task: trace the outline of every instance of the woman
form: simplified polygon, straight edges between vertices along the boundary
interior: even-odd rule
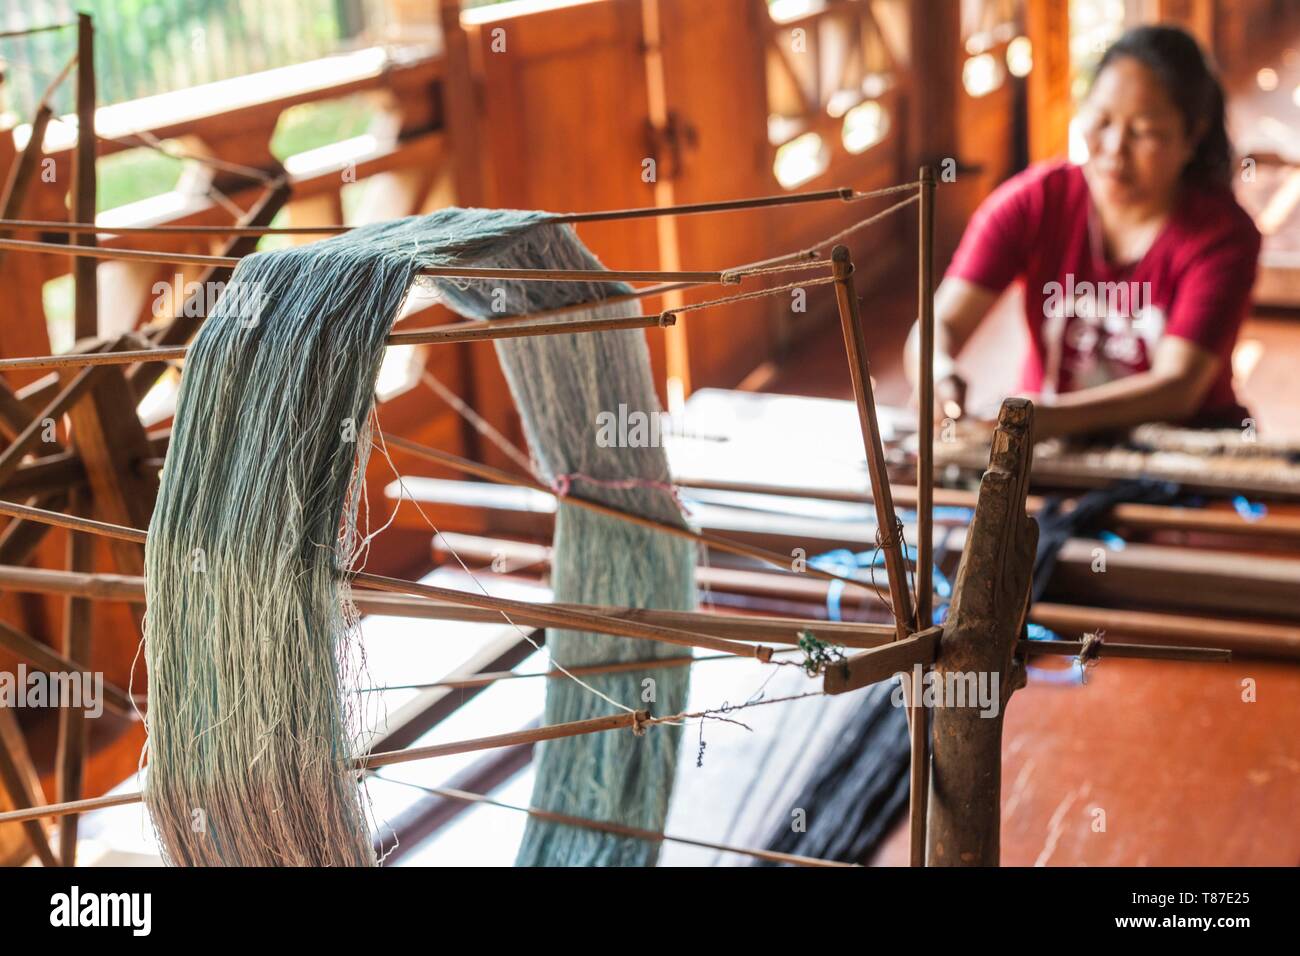
[[[953,360],[1010,281],[1023,279],[1030,350],[1014,391],[1036,400],[1035,435],[1040,438],[1118,429],[1153,420],[1240,427],[1247,414],[1233,395],[1231,357],[1253,284],[1260,242],[1258,230],[1230,193],[1233,159],[1226,129],[1223,91],[1196,42],[1183,31],[1166,27],[1139,27],[1124,34],[1103,56],[1080,114],[1089,157],[1081,167],[1060,161],[1038,164],[1004,183],[978,208],[936,293],[935,368],[937,418],[960,417],[965,388]],[[916,372],[917,328],[908,345],[908,371]],[[978,433],[992,426],[982,421],[971,429]]]

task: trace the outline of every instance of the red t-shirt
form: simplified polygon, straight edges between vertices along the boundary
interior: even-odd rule
[[[1136,263],[1121,266],[1105,261],[1082,168],[1059,161],[1035,165],[1005,182],[980,204],[946,273],[1000,293],[1015,279],[1024,280],[1027,327],[1032,343],[1021,374],[1019,391],[1051,395],[1084,388],[1149,369],[1156,342],[1165,334],[1184,338],[1221,358],[1219,373],[1203,404],[1201,416],[1238,408],[1232,386],[1231,355],[1255,278],[1261,236],[1252,221],[1227,189],[1189,189],[1145,255]]]

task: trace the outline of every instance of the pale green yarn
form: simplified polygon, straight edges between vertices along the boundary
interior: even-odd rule
[[[663,447],[601,447],[597,441],[597,414],[626,407],[626,414],[659,412],[644,332],[627,331],[497,340],[496,347],[533,451],[547,480],[576,473],[604,481],[641,480],[642,487],[611,488],[579,480],[572,481],[572,493],[685,528],[686,524],[670,494],[660,486],[671,479]],[[538,745],[532,805],[554,812],[661,832],[668,809],[681,729],[660,725],[643,738],[620,732],[552,740]],[[552,564],[555,601],[685,610],[695,608],[695,549],[690,542],[562,503],[557,512]],[[517,860],[520,865],[652,865],[658,857],[658,843],[530,819]],[[492,317],[490,289],[499,290],[495,301],[507,314],[597,300],[631,291],[617,283],[515,283],[443,288],[460,314]],[[595,676],[586,682],[618,702],[663,716],[685,710],[690,670],[680,667]],[[557,663],[570,666],[682,656],[681,647],[589,633],[551,630],[547,636],[548,650]],[[566,227],[541,226],[514,239],[501,253],[481,259],[478,264],[505,267],[545,265],[565,269],[599,269],[599,264]],[[549,680],[543,721],[548,724],[611,715],[615,708],[566,677]],[[638,303],[599,305],[574,317],[638,315]]]
[[[145,798],[166,859],[181,865],[374,865],[365,801],[350,762],[353,750],[355,681],[344,665],[355,629],[341,581],[356,548],[356,518],[374,385],[389,330],[418,268],[442,264],[569,268],[599,267],[570,229],[546,225],[543,213],[448,209],[432,215],[362,228],[322,243],[248,257],[237,268],[234,283],[262,294],[265,304],[254,323],[228,295],[208,318],[187,359],[170,448],[146,549],[149,764]],[[551,476],[579,471],[602,478],[668,478],[662,449],[597,449],[593,435],[596,410],[656,407],[642,332],[619,332],[502,341],[500,351],[535,453]],[[537,803],[551,809],[657,829],[663,824],[675,761],[677,732],[657,728],[645,738],[613,733],[551,742],[539,754]],[[681,541],[561,506],[556,527],[556,599],[666,607],[692,606],[694,554]],[[601,299],[625,288],[609,283],[513,283],[479,280],[438,284],[461,314],[490,318],[503,288],[508,313]],[[548,825],[528,828],[521,863],[653,863],[658,845]],[[645,642],[563,632],[550,635],[551,653],[563,664],[673,656],[681,651]],[[640,708],[643,676],[657,681],[655,713],[675,712],[685,706],[686,668],[593,679],[614,699]],[[547,722],[608,713],[610,706],[568,680],[548,688]],[[668,494],[650,487],[620,491],[579,487],[579,493],[680,523]]]

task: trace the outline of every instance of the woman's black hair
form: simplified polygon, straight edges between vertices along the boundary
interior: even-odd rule
[[[1123,57],[1132,58],[1156,73],[1174,104],[1182,115],[1189,135],[1195,135],[1198,129],[1202,130],[1193,154],[1184,171],[1185,180],[1203,185],[1231,185],[1234,157],[1226,125],[1224,92],[1218,78],[1195,38],[1179,28],[1167,26],[1139,26],[1127,31],[1106,50],[1094,72],[1094,81],[1109,64]]]

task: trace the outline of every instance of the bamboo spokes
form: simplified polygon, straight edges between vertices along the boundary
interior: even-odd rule
[[[540,281],[544,282],[597,281],[685,281],[718,284],[733,284],[738,280],[723,271],[608,270],[601,269],[573,270],[436,266],[419,269],[419,275],[446,278],[469,279],[496,279],[508,281]],[[239,257],[113,248],[85,245],[50,243],[28,240],[2,239],[0,249],[98,259],[120,260],[167,264],[231,267],[239,265]]]
[[[375,590],[428,597],[447,603],[500,612],[514,623],[594,632],[624,637],[653,640],[674,645],[696,647],[756,658],[765,662],[771,660],[772,648],[759,644],[753,645],[694,631],[610,616],[581,606],[565,607],[524,602],[446,588],[358,571],[350,576],[351,583]],[[146,531],[91,519],[73,516],[8,501],[0,501],[0,513],[92,534],[142,544],[148,540]]]
[[[782,194],[738,200],[634,208],[565,214],[554,217],[552,223],[571,224],[738,211],[837,200],[844,202],[854,202],[916,189],[919,183],[913,182],[862,192],[845,187],[802,193]],[[154,235],[213,235],[236,236],[311,235],[332,235],[346,232],[356,227],[342,224],[275,226],[255,226],[198,224],[118,225],[52,220],[0,219],[0,229],[75,234],[124,235],[131,234]]]
[[[399,437],[386,437],[386,442],[393,447],[428,461],[446,466],[497,483],[524,487],[552,496],[555,500],[667,534],[683,538],[720,551],[756,560],[774,567],[789,569],[791,563],[788,556],[708,532],[704,532],[638,515],[573,494],[562,495],[534,478],[518,476],[506,471],[482,464]],[[870,588],[869,582],[808,565],[802,573],[815,578]]]
[[[461,343],[554,334],[568,334],[671,326],[676,322],[672,315],[639,315],[629,317],[536,319],[526,316],[489,322],[472,320],[429,328],[389,333],[387,346]],[[106,365],[123,365],[144,362],[171,362],[183,360],[189,351],[188,344],[147,349],[86,353],[74,353],[0,360],[0,371],[64,369]]]

